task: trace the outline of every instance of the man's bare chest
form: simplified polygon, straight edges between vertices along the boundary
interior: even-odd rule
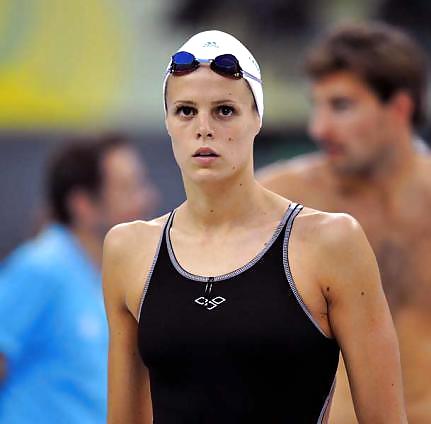
[[[364,208],[356,203],[346,204],[345,212],[349,213],[359,221],[365,232],[376,255],[380,270],[384,289],[390,305],[393,312],[404,306],[414,306],[429,309],[431,305],[431,221],[428,217],[428,209],[421,205],[406,205],[396,210],[389,211],[375,205],[371,208]]]

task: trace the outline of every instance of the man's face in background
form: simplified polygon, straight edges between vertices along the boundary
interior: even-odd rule
[[[139,219],[148,219],[153,214],[158,203],[159,195],[154,185],[150,180],[145,166],[137,151],[133,147],[127,146],[119,146],[108,151],[102,161],[102,168],[103,182],[99,205],[101,218],[104,221],[102,225],[106,230],[119,223],[131,221]]]
[[[373,171],[390,152],[392,147],[393,139],[391,120],[390,102],[386,103],[381,102],[374,92],[358,77],[354,73],[347,71],[341,71],[327,75],[312,83],[311,91],[313,108],[309,124],[309,131],[311,136],[327,156],[330,164],[337,173],[344,174],[361,174]]]

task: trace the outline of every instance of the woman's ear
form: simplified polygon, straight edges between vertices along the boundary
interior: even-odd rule
[[[169,128],[168,119],[167,112],[165,109],[165,126],[169,136],[171,136],[171,134]]]
[[[168,109],[167,102],[168,88],[169,76],[166,80],[164,89],[163,93],[164,97],[163,99],[165,116],[165,126],[170,137],[171,135],[169,130],[168,119]]]
[[[260,117],[260,116],[257,111],[256,112],[255,116],[256,116],[255,128],[254,135],[257,136],[260,132],[262,125],[262,121]]]

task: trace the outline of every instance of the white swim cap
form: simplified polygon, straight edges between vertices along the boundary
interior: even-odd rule
[[[249,85],[253,94],[259,116],[262,124],[264,108],[262,83],[257,81],[248,75],[248,74],[260,80],[261,76],[259,65],[251,53],[238,39],[227,33],[216,30],[209,30],[194,35],[184,44],[177,51],[185,51],[194,55],[197,59],[210,60],[220,55],[227,54],[231,54],[235,56],[244,72],[243,76]],[[163,83],[163,97],[165,102],[165,96],[166,86],[171,62],[170,60]]]

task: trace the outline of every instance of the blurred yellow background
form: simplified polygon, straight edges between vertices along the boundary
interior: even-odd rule
[[[0,0],[0,127],[36,128],[41,127],[74,127],[92,123],[96,125],[108,114],[120,99],[125,76],[130,68],[129,60],[131,39],[125,16],[121,11],[120,2],[101,0],[29,0],[25,1],[9,0]]]

